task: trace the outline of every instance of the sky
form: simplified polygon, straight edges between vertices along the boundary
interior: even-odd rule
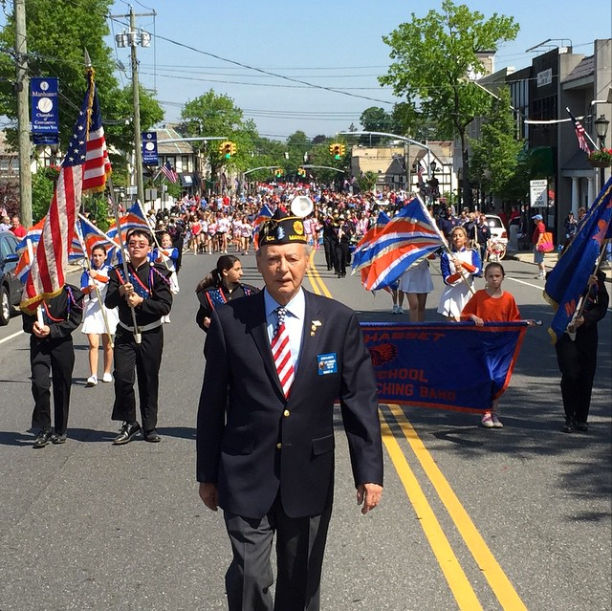
[[[244,118],[253,118],[261,135],[282,141],[299,129],[311,138],[319,134],[330,136],[349,127],[352,122],[360,130],[359,116],[369,106],[378,106],[390,111],[397,100],[390,89],[379,87],[377,77],[386,73],[390,61],[389,47],[381,40],[401,23],[410,21],[412,12],[421,18],[431,9],[439,10],[441,1],[335,0],[300,2],[264,0],[116,0],[112,9],[112,16],[128,14],[130,3],[136,14],[137,27],[152,33],[152,44],[149,48],[137,47],[141,85],[155,91],[165,113],[164,123],[178,121],[183,104],[210,90],[229,96],[244,113]],[[521,27],[516,40],[500,46],[496,58],[496,70],[510,65],[520,69],[529,65],[536,52],[526,53],[527,49],[547,39],[564,39],[551,44],[572,45],[574,53],[593,54],[593,39],[612,37],[611,0],[591,0],[581,4],[568,0],[467,0],[467,5],[489,17],[495,12],[513,17]],[[116,48],[113,37],[128,25],[128,17],[114,17],[108,21],[112,33],[108,41],[118,62],[129,67],[129,48]],[[310,84],[344,90],[349,96],[285,80],[281,76],[306,81]],[[116,73],[122,85],[131,83],[129,69]],[[266,76],[255,69],[273,72],[280,77]],[[240,63],[251,68],[239,66],[222,59]],[[145,15],[155,11],[156,17]]]

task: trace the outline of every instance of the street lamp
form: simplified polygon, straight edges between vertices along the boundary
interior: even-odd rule
[[[595,130],[599,140],[600,148],[604,149],[605,141],[610,121],[606,119],[605,115],[601,114],[594,122]],[[605,171],[603,167],[600,170],[600,189],[603,188],[604,183],[605,179],[604,173]]]

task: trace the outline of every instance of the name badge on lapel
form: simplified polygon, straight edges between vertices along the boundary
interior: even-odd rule
[[[337,357],[336,353],[330,353],[324,354],[317,355],[318,369],[318,375],[326,375],[330,374],[337,373],[338,370],[337,365]]]

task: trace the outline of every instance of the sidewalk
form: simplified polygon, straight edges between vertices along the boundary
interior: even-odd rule
[[[533,260],[533,250],[528,251],[508,252],[505,258],[508,259],[516,260],[534,265]],[[544,255],[544,262],[547,269],[548,270],[552,269],[557,263],[559,253],[555,251]],[[612,268],[609,263],[604,262],[600,269],[606,274],[606,282],[612,283]]]

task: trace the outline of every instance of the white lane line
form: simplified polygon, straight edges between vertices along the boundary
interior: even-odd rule
[[[0,340],[0,344],[1,344],[10,340],[24,333],[24,332],[25,331],[21,330]]]
[[[518,283],[538,289],[543,291],[545,287],[538,285],[536,285],[532,283],[521,280],[508,276],[507,275],[506,279],[512,280]]]

